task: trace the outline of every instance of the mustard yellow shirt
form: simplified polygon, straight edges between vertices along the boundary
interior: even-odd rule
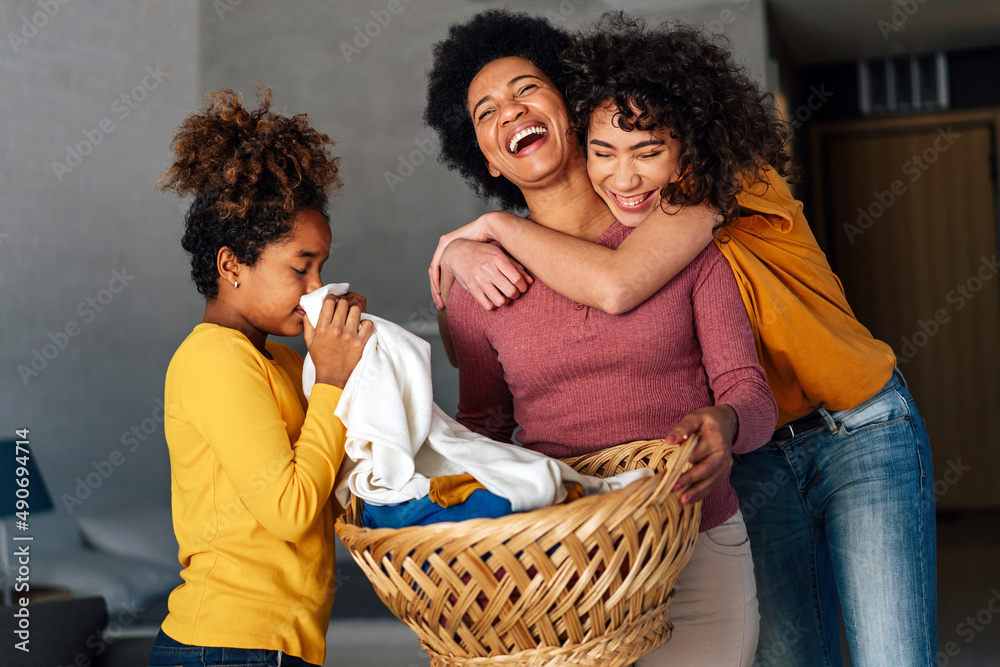
[[[273,360],[258,351],[241,332],[204,322],[196,327],[175,353],[167,371],[165,386],[165,433],[171,461],[172,513],[184,583],[171,593],[163,631],[178,642],[194,645],[279,650],[318,665],[325,659],[325,637],[334,594],[334,506],[331,496],[334,478],[344,456],[345,428],[333,414],[342,390],[324,383],[314,385],[308,412],[301,386],[302,357],[286,346],[270,342],[265,345]]]
[[[848,304],[839,278],[833,273],[802,212],[802,204],[794,198],[784,180],[774,171],[768,168],[765,181],[749,187],[737,197],[740,205],[749,212],[723,231],[718,246],[733,268],[752,326],[759,358],[779,409],[778,425],[787,423],[821,406],[833,411],[854,407],[876,393],[889,379],[897,361],[889,345],[874,338],[856,318]]]

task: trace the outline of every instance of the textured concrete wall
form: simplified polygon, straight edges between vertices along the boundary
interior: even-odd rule
[[[77,513],[146,499],[165,504],[169,497],[168,461],[156,402],[162,398],[164,372],[173,350],[200,315],[203,304],[187,283],[178,237],[178,202],[158,196],[153,187],[166,163],[168,141],[177,122],[199,102],[197,0],[169,2],[118,0],[104,2],[16,0],[0,4],[0,73],[3,83],[0,111],[3,127],[0,166],[0,325],[0,438],[13,438],[15,428],[29,428],[35,454],[54,500],[64,515],[63,493],[81,502],[71,504]],[[135,426],[141,435],[122,439]]]

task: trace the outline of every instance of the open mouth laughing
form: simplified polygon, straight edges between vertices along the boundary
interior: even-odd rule
[[[507,147],[509,153],[516,155],[526,148],[545,138],[547,134],[547,127],[539,122],[531,122],[516,129],[514,132],[508,136]]]

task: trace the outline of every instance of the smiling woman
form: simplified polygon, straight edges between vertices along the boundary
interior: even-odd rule
[[[523,58],[534,67],[534,74],[539,74],[557,90],[563,90],[568,82],[558,57],[559,50],[569,45],[569,34],[544,21],[538,21],[525,14],[505,14],[504,19],[509,35],[483,30],[476,34],[478,28],[487,24],[491,15],[487,12],[479,15],[479,19],[451,27],[451,34],[463,38],[444,40],[434,46],[435,67],[429,78],[424,120],[441,138],[441,160],[445,165],[461,174],[478,194],[486,198],[496,198],[504,208],[519,209],[527,205],[519,189],[505,178],[493,178],[478,147],[476,129],[469,120],[473,110],[484,96],[494,91],[484,91],[477,97],[470,96],[470,84],[477,73],[496,59],[511,57]],[[498,83],[509,84],[514,74]]]
[[[519,275],[521,295],[506,308],[482,310],[467,288],[453,289],[442,333],[451,333],[459,371],[460,395],[457,419],[471,429],[499,440],[510,440],[516,427],[520,444],[556,458],[583,455],[625,442],[678,436],[681,425],[700,424],[702,437],[692,454],[693,467],[680,478],[677,488],[686,504],[702,501],[701,531],[688,567],[681,573],[673,603],[675,628],[666,659],[657,651],[638,664],[653,665],[672,658],[678,664],[749,665],[757,628],[756,599],[746,531],[728,478],[733,452],[748,452],[766,442],[777,413],[755,353],[750,327],[734,277],[718,249],[708,244],[709,232],[688,268],[627,315],[616,316],[572,301],[541,282]],[[461,172],[480,193],[495,196],[512,206],[523,202],[533,223],[605,249],[619,247],[631,234],[593,188],[580,141],[573,130],[559,82],[564,75],[555,57],[567,37],[543,19],[490,10],[450,30],[448,39],[436,46],[425,118],[439,131],[445,163]],[[611,167],[608,197],[641,204],[652,198],[642,178],[613,183],[620,165],[640,161],[662,174],[675,175],[677,153],[669,136],[619,133],[613,128],[594,146]],[[689,608],[711,599],[714,608],[695,614]],[[498,245],[489,245],[490,257],[505,257]],[[454,241],[447,249],[460,253],[463,241]],[[684,214],[702,220],[702,211],[685,210]]]
[[[518,187],[530,208],[533,201],[541,192],[550,197],[553,187],[575,187],[571,179],[580,174],[580,170],[569,166],[580,162],[580,146],[575,134],[571,131],[565,101],[546,74],[527,59],[515,56],[496,59],[481,69],[470,83],[468,91],[469,114],[473,121],[476,139],[491,177],[503,178]]]
[[[680,143],[666,127],[651,131],[634,130],[630,132],[622,128],[618,110],[612,106],[603,106],[592,113],[586,144],[589,155],[587,163],[588,173],[595,188],[622,224],[633,227],[643,221],[661,202],[661,190],[665,184],[677,181],[680,177],[678,166],[681,149]]]
[[[495,113],[506,97],[510,97],[520,109],[514,108],[513,113],[529,111],[525,102],[538,104],[544,102],[552,102],[552,95],[544,93],[551,90],[552,85],[548,78],[528,61],[521,58],[503,58],[482,69],[469,87],[470,100],[484,90],[483,82],[488,81],[495,75],[502,78],[505,74],[514,73],[514,77],[500,90],[488,93],[472,106],[470,113],[477,129],[477,136],[486,119]],[[516,155],[529,146],[543,140],[548,132],[547,126],[539,121],[528,121],[507,130],[506,152]],[[497,176],[496,169],[491,169],[491,175]],[[528,97],[539,92],[543,93],[532,97]],[[519,73],[525,71],[531,73]]]

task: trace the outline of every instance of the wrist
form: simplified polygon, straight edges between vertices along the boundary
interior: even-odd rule
[[[515,222],[522,219],[506,211],[496,211],[491,213],[486,217],[484,233],[490,240],[494,240],[503,245],[504,240],[512,229]]]
[[[502,235],[503,217],[504,212],[500,211],[496,211],[488,213],[483,216],[483,227],[481,231],[487,238],[487,242],[496,240],[500,241],[500,235]]]
[[[738,414],[733,406],[729,404],[721,404],[717,406],[720,410],[722,414],[720,421],[720,427],[724,436],[727,437],[730,443],[734,445],[738,429]]]
[[[346,384],[346,378],[341,377],[336,374],[325,374],[317,373],[316,384],[326,384],[334,386],[340,389],[344,388]]]
[[[457,239],[451,241],[445,246],[440,258],[439,265],[440,279],[443,280],[446,275],[454,276],[454,273],[450,266],[450,258],[454,253],[454,246]]]

